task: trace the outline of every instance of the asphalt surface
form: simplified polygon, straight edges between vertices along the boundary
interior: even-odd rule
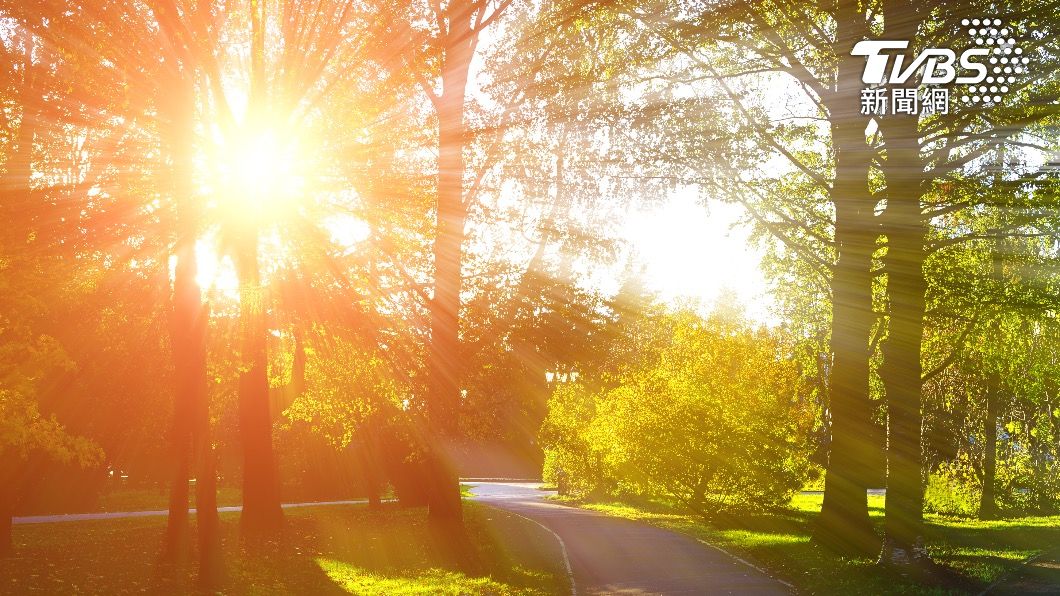
[[[721,550],[686,536],[643,523],[611,517],[597,512],[561,505],[544,499],[550,492],[540,490],[538,483],[500,482],[470,483],[475,500],[526,517],[550,530],[562,544],[576,594],[791,594],[790,586],[767,576],[764,572]]]

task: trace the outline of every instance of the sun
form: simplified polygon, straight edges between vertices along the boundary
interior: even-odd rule
[[[266,125],[258,127],[245,127],[226,135],[218,135],[207,152],[208,188],[212,203],[226,222],[237,224],[271,225],[282,221],[296,212],[311,191],[309,181],[315,173],[309,145],[301,136],[283,128]]]
[[[245,125],[237,130],[222,133],[219,125],[213,126],[213,135],[200,153],[203,161],[198,168],[201,183],[200,188],[210,223],[197,243],[196,250],[199,265],[197,279],[200,287],[231,299],[238,299],[239,279],[233,263],[234,239],[244,237],[244,232],[252,231],[262,276],[267,279],[277,271],[288,267],[307,243],[326,238],[331,251],[347,255],[370,236],[370,225],[342,209],[335,209],[333,204],[358,200],[355,194],[330,188],[321,144],[304,130],[264,124],[256,127]],[[299,233],[308,226],[290,224],[297,221],[320,230],[321,234],[305,237]]]

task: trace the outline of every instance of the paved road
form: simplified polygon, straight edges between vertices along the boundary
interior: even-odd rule
[[[543,499],[549,492],[538,490],[538,483],[491,482],[487,483],[471,483],[475,500],[529,518],[553,532],[564,546],[577,594],[790,594],[791,590],[784,584],[724,552],[686,536],[646,524],[612,517],[582,509],[564,506]]]

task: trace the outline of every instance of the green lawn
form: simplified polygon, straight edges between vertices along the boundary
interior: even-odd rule
[[[474,503],[465,503],[466,533],[461,540],[436,536],[427,524],[425,509],[388,505],[374,511],[364,506],[307,507],[288,511],[284,545],[243,549],[238,534],[238,514],[222,514],[223,540],[227,572],[223,593],[244,594],[555,594],[569,591],[560,550],[554,538],[539,526],[515,516]],[[93,521],[15,526],[16,557],[0,561],[0,592],[60,594],[138,592],[173,594],[189,592],[188,573],[158,567],[156,560],[163,536],[165,517]],[[453,548],[457,542],[466,548]]]
[[[124,512],[129,511],[168,510],[169,488],[137,488],[129,487],[102,491],[98,498],[96,510],[104,512]],[[219,487],[217,493],[218,506],[232,506],[241,504],[241,489],[237,487]],[[191,506],[194,506],[194,486],[190,493]]]
[[[822,497],[818,495],[798,495],[787,510],[767,514],[718,517],[709,521],[677,510],[662,503],[582,503],[581,506],[617,516],[644,521],[689,534],[741,556],[766,569],[774,576],[794,584],[800,592],[826,594],[916,594],[977,593],[1009,571],[1018,570],[1024,559],[1060,545],[1060,516],[1032,517],[1001,521],[985,522],[928,515],[928,545],[932,558],[951,572],[945,582],[930,586],[880,570],[872,558],[837,557],[810,544],[812,522],[820,512]],[[869,499],[871,514],[875,523],[883,524],[883,497],[872,495]]]

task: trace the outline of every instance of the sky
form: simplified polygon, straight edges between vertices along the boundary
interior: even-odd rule
[[[715,201],[703,206],[693,189],[675,193],[664,203],[629,211],[623,224],[623,235],[630,244],[637,265],[642,266],[646,286],[663,301],[671,304],[696,303],[706,311],[723,290],[732,290],[752,320],[768,325],[773,319],[768,284],[760,268],[761,250],[750,242],[748,225],[739,224],[744,214],[741,206]],[[197,247],[200,264],[198,282],[207,291],[215,288],[233,296],[237,295],[238,282],[230,259],[217,257],[214,238],[204,238]],[[364,223],[329,222],[329,228],[337,242],[351,246],[364,239]],[[602,291],[613,292],[624,264],[624,260],[594,281]]]
[[[761,251],[749,243],[749,226],[738,224],[744,215],[742,206],[715,201],[703,205],[694,187],[675,191],[666,202],[633,209],[627,213],[622,230],[634,253],[634,262],[642,267],[648,289],[656,293],[659,299],[672,304],[696,302],[705,312],[724,289],[733,291],[751,319],[768,324],[773,320],[767,282],[760,269]],[[214,239],[203,239],[197,247],[200,264],[198,282],[206,289],[216,289],[235,296],[238,283],[230,259],[218,257]],[[353,246],[365,238],[366,232],[364,222],[328,221],[325,225],[335,241],[342,245]],[[603,292],[612,292],[626,264],[624,257],[609,271],[603,272],[592,280]],[[483,51],[479,51],[473,65],[469,91],[477,100],[487,102],[489,98],[480,90],[486,74],[481,72]],[[252,171],[259,172],[262,159],[254,159]],[[491,41],[488,35],[483,46],[489,46]]]
[[[744,214],[742,206],[715,201],[703,206],[693,188],[672,194],[669,201],[651,208],[630,211],[623,228],[639,262],[644,264],[646,285],[664,301],[674,303],[693,301],[708,307],[725,288],[735,293],[750,318],[765,324],[772,320],[770,309],[772,302],[768,292],[768,285],[760,267],[761,251],[750,243],[748,225],[738,225]]]

